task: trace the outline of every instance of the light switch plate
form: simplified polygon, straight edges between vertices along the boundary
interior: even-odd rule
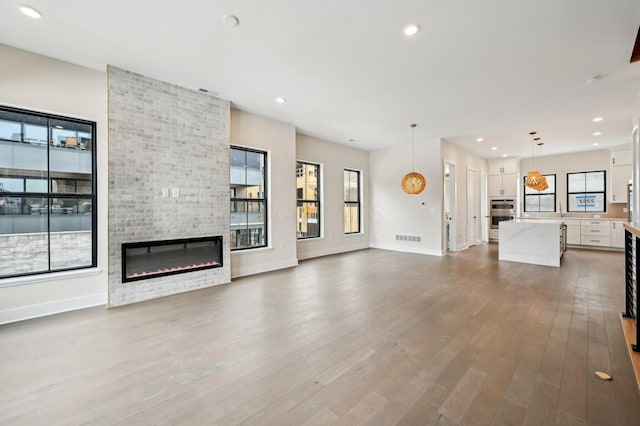
[[[165,198],[169,197],[169,189],[167,188],[163,188],[162,191],[162,197]]]
[[[180,197],[179,196],[179,188],[172,188],[171,191],[171,197],[176,198]]]

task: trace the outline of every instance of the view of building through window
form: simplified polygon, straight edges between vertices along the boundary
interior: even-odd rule
[[[231,216],[230,223],[231,227],[230,240],[231,250],[263,247],[267,245],[267,209],[266,186],[266,152],[259,151],[233,146],[230,151],[230,176],[231,204],[230,208]]]
[[[548,188],[543,191],[538,191],[523,185],[524,189],[524,212],[556,212],[556,174],[549,174],[544,176],[547,181]],[[522,180],[526,180],[525,176]]]
[[[320,236],[320,188],[319,184],[320,166],[316,164],[302,162],[298,161],[296,169],[297,207],[297,235],[298,239],[313,238]]]
[[[360,233],[360,213],[361,209],[360,202],[360,171],[344,169],[344,230],[345,234],[356,233]]]
[[[96,266],[96,261],[95,162],[95,123],[10,108],[0,107],[0,252],[0,276],[13,276]]]

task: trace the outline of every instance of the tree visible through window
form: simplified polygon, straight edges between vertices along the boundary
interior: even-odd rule
[[[230,209],[231,218],[230,245],[232,250],[238,250],[267,246],[267,223],[266,170],[266,152],[233,146],[230,151],[230,184],[231,188]]]
[[[360,213],[361,209],[360,202],[360,171],[344,169],[344,230],[345,234],[358,233],[360,232]]]
[[[97,266],[95,151],[95,134],[96,124],[92,122],[5,107],[0,107],[0,245],[6,248],[0,256],[0,277],[15,276],[92,267]]]
[[[320,236],[320,187],[319,183],[320,165],[298,161],[296,167],[297,208],[297,239],[316,238]]]

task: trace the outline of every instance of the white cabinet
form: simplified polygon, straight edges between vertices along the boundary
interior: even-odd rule
[[[489,164],[488,189],[489,197],[509,197],[516,198],[517,188],[516,160],[506,160],[506,161],[490,163]]]
[[[610,154],[610,175],[609,173],[610,191],[609,202],[614,203],[627,203],[627,199],[628,183],[632,175],[632,150],[624,150],[622,151],[612,151]]]
[[[581,222],[581,245],[609,247],[611,246],[611,226],[610,221],[583,219]]]
[[[625,220],[612,220],[611,223],[611,247],[620,248],[624,248],[625,242],[625,233],[624,226]]]
[[[615,166],[632,165],[632,151],[630,148],[629,150],[615,151],[610,152],[610,166],[615,167]]]
[[[581,225],[579,219],[567,219],[563,221],[567,227],[567,239],[566,243],[570,245],[581,245]]]

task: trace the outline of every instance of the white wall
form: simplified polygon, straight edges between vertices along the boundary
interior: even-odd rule
[[[231,109],[230,145],[254,148],[268,152],[268,186],[269,198],[268,216],[269,227],[268,231],[269,247],[249,250],[232,252],[231,261],[231,274],[233,278],[297,265],[296,244],[296,182],[295,178],[296,158],[296,135],[294,126],[238,110]]]
[[[401,189],[401,181],[404,175],[412,171],[411,144],[370,152],[370,193],[371,247],[378,248],[442,256],[442,217],[443,171],[439,139],[415,144],[415,171],[420,173],[427,179],[427,187],[422,193],[415,195],[408,195]],[[395,235],[421,236],[421,242],[396,241]]]
[[[296,149],[297,160],[322,164],[322,176],[321,189],[322,195],[322,238],[317,238],[297,241],[297,253],[298,259],[303,259],[365,248],[369,248],[369,196],[368,192],[369,168],[369,153],[341,145],[314,138],[306,135],[297,134]],[[361,207],[361,233],[344,235],[343,173],[346,168],[361,171],[362,187],[364,192]]]
[[[455,217],[456,239],[457,249],[463,249],[468,247],[467,240],[468,233],[467,226],[467,169],[471,169],[475,170],[476,215],[480,220],[476,220],[476,232],[477,240],[481,239],[481,221],[489,221],[481,216],[481,204],[483,201],[481,197],[481,177],[482,173],[487,173],[487,161],[443,139],[441,145],[443,162],[447,162],[455,164],[455,182],[457,188],[456,199],[456,213]],[[443,240],[443,249],[446,248],[446,242]]]
[[[97,152],[98,220],[98,269],[79,271],[83,276],[67,273],[49,274],[33,277],[0,280],[0,324],[84,307],[105,304],[107,299],[107,131],[106,74],[24,51],[0,44],[0,55],[2,62],[0,69],[0,104],[95,121],[97,125],[97,137],[95,145]]]

